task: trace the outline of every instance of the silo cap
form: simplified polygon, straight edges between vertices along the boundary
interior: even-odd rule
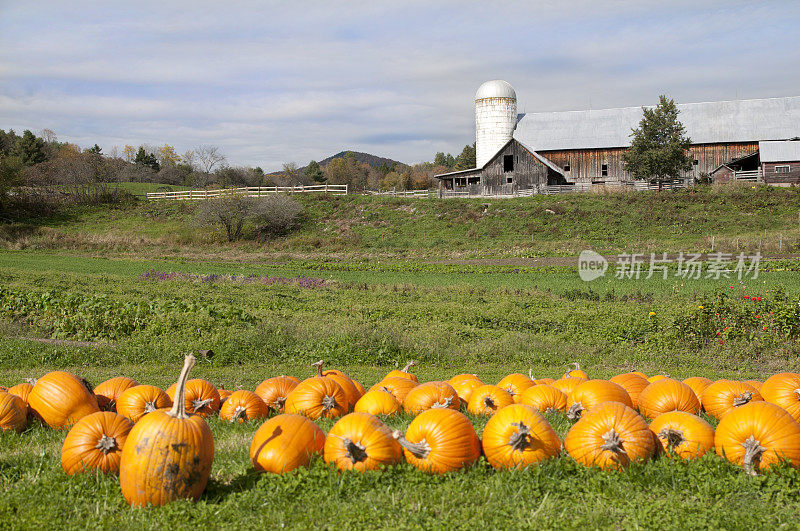
[[[481,85],[476,93],[475,101],[486,98],[507,98],[516,99],[516,94],[512,86],[507,82],[503,80],[493,80],[485,82]]]

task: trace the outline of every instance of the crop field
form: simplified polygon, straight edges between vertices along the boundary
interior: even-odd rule
[[[262,380],[285,373],[303,379],[314,375],[313,361],[343,371],[368,388],[413,358],[419,382],[448,379],[460,373],[473,373],[491,385],[514,372],[558,379],[576,361],[594,379],[637,370],[649,375],[763,380],[777,372],[800,371],[800,261],[790,257],[762,261],[759,278],[683,279],[670,272],[667,279],[614,279],[613,263],[606,276],[587,284],[579,278],[575,262],[453,261],[463,257],[494,258],[523,256],[503,249],[503,234],[489,235],[496,221],[480,219],[478,203],[464,203],[487,232],[461,246],[458,220],[440,233],[442,244],[412,234],[415,223],[436,224],[436,202],[425,203],[421,217],[399,226],[386,246],[374,242],[391,234],[376,224],[335,225],[336,215],[325,214],[325,223],[338,228],[334,240],[315,247],[311,239],[322,237],[317,222],[325,209],[360,209],[374,200],[308,199],[309,222],[298,233],[259,249],[253,244],[215,246],[219,235],[206,235],[188,222],[187,205],[136,204],[121,211],[81,209],[28,227],[0,250],[0,386],[11,386],[54,370],[70,371],[96,384],[118,375],[165,389],[176,381],[185,353],[211,349],[213,357],[200,357],[191,375],[227,389],[254,389]],[[118,476],[95,473],[66,476],[59,455],[65,434],[32,421],[24,432],[0,434],[0,519],[3,527],[125,528],[188,527],[469,528],[559,527],[564,528],[744,528],[798,527],[800,471],[784,463],[756,477],[712,453],[692,462],[665,456],[615,472],[586,467],[564,454],[523,470],[495,471],[483,457],[472,467],[440,476],[422,472],[406,463],[367,473],[343,472],[315,457],[309,466],[281,476],[255,472],[247,453],[260,420],[234,424],[211,417],[215,451],[209,484],[198,502],[181,501],[159,508],[131,509],[123,499]],[[773,208],[777,220],[745,217],[738,229],[718,228],[725,244],[784,233],[788,253],[797,240],[790,240],[794,191],[759,192],[751,197],[754,210]],[[677,221],[638,239],[635,227],[618,227],[606,250],[634,250],[638,240],[656,251],[708,250],[690,246],[705,241],[707,219],[681,236],[659,236]],[[562,257],[603,234],[599,226],[574,235],[554,234],[537,253]],[[573,422],[560,412],[545,415],[562,441]],[[405,413],[382,419],[392,428],[404,431],[414,418]],[[537,210],[545,204],[510,201],[489,207]],[[561,198],[563,213],[595,203]],[[479,437],[489,417],[466,413]],[[422,203],[385,201],[377,206],[385,210]],[[316,422],[326,433],[336,421],[323,418]],[[521,238],[507,236],[519,251]],[[288,252],[289,240],[296,243],[297,252]],[[715,427],[718,420],[701,413]]]

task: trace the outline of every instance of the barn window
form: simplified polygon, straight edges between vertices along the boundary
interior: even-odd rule
[[[507,177],[506,182],[508,184],[513,184],[513,177]]]
[[[777,166],[776,164],[775,169],[775,173],[790,173],[791,169],[790,165],[783,165]]]
[[[505,155],[503,159],[503,168],[504,172],[512,172],[514,169],[514,159],[513,155]]]
[[[699,160],[698,159],[694,159],[693,161],[693,165],[696,166],[699,164]]]
[[[565,164],[563,168],[565,172],[569,172],[570,170],[570,166],[569,164]]]
[[[608,176],[608,165],[606,164],[602,164],[601,167],[601,176]]]

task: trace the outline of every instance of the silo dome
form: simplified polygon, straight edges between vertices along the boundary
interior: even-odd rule
[[[476,164],[479,169],[487,162],[508,142],[512,139],[517,119],[516,94],[512,86],[504,80],[492,80],[482,84],[476,93],[475,100],[476,142]]]

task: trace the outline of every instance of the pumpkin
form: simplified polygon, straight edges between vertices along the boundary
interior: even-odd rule
[[[482,436],[482,448],[488,462],[496,469],[520,468],[535,464],[543,460],[560,454],[561,442],[554,430],[537,409],[520,403],[510,405],[498,411],[485,425]]]
[[[702,396],[702,403],[703,407],[708,414],[715,418],[720,419],[733,408],[741,406],[752,401],[763,401],[761,395],[751,386],[742,382],[727,380],[718,380],[706,388]]]
[[[750,385],[760,393],[760,391],[764,383],[758,380],[744,380],[743,382]]]
[[[565,377],[548,384],[558,389],[568,396],[577,386],[586,381],[588,381],[588,379],[573,377]]]
[[[549,385],[556,381],[555,380],[555,379],[547,377],[543,378],[537,379],[533,379],[534,383],[538,385]]]
[[[339,470],[355,470],[359,471],[372,470],[399,463],[403,454],[402,448],[392,434],[392,430],[376,417],[368,413],[355,412],[344,416],[336,422],[329,432],[325,441],[323,454],[325,462],[335,464]]]
[[[256,387],[255,394],[259,396],[272,411],[279,412],[283,412],[286,398],[297,386],[300,382],[296,382],[294,378],[282,375],[268,379],[264,381]]]
[[[266,418],[269,414],[269,409],[260,397],[253,392],[246,390],[237,390],[230,395],[223,404],[220,410],[220,418],[232,422],[244,422],[248,420],[261,419]]]
[[[536,385],[530,377],[519,373],[514,373],[509,375],[508,375],[498,382],[497,386],[507,391],[511,395],[515,402],[518,402],[518,395],[527,389]]]
[[[223,384],[217,387],[220,398],[220,410],[222,410],[222,407],[227,399],[232,395],[234,391],[228,389],[224,389]]]
[[[121,414],[136,423],[145,415],[156,410],[171,407],[173,403],[169,396],[160,388],[150,385],[139,385],[126,390],[117,398],[116,405],[117,413]]]
[[[459,409],[461,404],[460,399],[454,389],[447,382],[441,382],[435,381],[421,384],[412,389],[407,395],[402,405],[405,411],[415,415],[425,410],[433,408],[442,408]]]
[[[409,379],[398,377],[385,377],[385,378],[373,386],[370,390],[375,390],[375,389],[387,391],[394,395],[398,402],[402,404],[406,396],[410,391],[419,384]]]
[[[252,464],[257,471],[281,474],[291,471],[299,467],[308,465],[312,456],[322,452],[326,438],[324,433],[314,422],[303,416],[292,414],[278,414],[261,425],[255,433],[252,440],[249,453]]]
[[[198,499],[204,490],[208,480],[214,455],[214,442],[212,433],[204,418],[197,414],[188,414],[186,410],[187,402],[186,390],[189,373],[195,363],[195,357],[189,353],[185,359],[181,373],[175,388],[175,400],[170,411],[158,410],[143,416],[130,432],[123,448],[120,464],[120,484],[123,495],[128,503],[133,506],[162,505],[178,499]]]
[[[755,474],[784,459],[788,460],[795,469],[800,465],[800,425],[787,411],[772,403],[757,400],[733,409],[722,418],[717,427],[715,434],[715,444],[716,452],[737,465],[742,465],[748,474]]]
[[[0,431],[12,431],[21,432],[26,428],[28,415],[26,404],[19,396],[0,390]]]
[[[622,387],[628,394],[631,400],[633,409],[637,409],[639,397],[643,389],[650,384],[646,379],[634,373],[619,374],[611,378],[610,381]]]
[[[620,385],[604,380],[595,379],[584,382],[578,386],[568,395],[567,404],[567,417],[572,420],[579,419],[583,411],[586,411],[603,402],[610,401],[614,401],[623,403],[632,408],[632,403],[630,397],[624,389]]]
[[[632,371],[629,373],[640,377],[647,380],[648,378],[648,376],[644,373],[640,371]]]
[[[398,430],[393,432],[393,436],[402,446],[407,461],[420,470],[441,474],[466,467],[477,461],[481,452],[480,442],[468,418],[459,411],[443,408],[425,410],[413,420],[403,437]]]
[[[28,382],[24,382],[13,386],[8,389],[8,393],[17,396],[22,399],[26,406],[27,415],[30,417],[31,411],[30,407],[28,403],[28,399],[30,392],[33,388],[32,384]]]
[[[780,373],[772,376],[765,381],[761,388],[760,393],[765,401],[778,405],[784,409],[792,415],[794,419],[800,422],[800,374],[794,373]]]
[[[684,411],[688,413],[695,414],[700,410],[700,404],[693,390],[687,385],[679,381],[668,378],[663,378],[648,385],[639,396],[639,411],[646,417],[653,419],[662,414],[671,411]]]
[[[116,411],[116,401],[121,394],[126,390],[137,385],[137,382],[129,378],[120,376],[112,378],[101,383],[93,390],[99,406],[102,411]]]
[[[354,385],[358,391],[361,398],[365,393],[366,395],[366,391],[362,384],[357,381],[358,380],[352,379],[352,381]]]
[[[667,375],[655,375],[651,376],[646,379],[651,383],[655,383],[654,382],[670,377]]]
[[[400,370],[393,370],[388,373],[385,377],[396,377],[405,378],[417,383],[418,383],[418,378],[414,375],[407,371],[418,364],[413,360],[408,362],[404,368]]]
[[[318,377],[326,377],[331,379],[338,384],[339,384],[343,391],[347,400],[346,410],[350,410],[360,398],[361,394],[353,382],[347,375],[340,371],[334,370],[322,371],[323,361],[321,360],[312,365],[317,366]]]
[[[448,382],[456,391],[463,404],[468,403],[470,396],[474,390],[484,384],[475,374],[461,374],[451,378]]]
[[[702,403],[702,394],[705,389],[712,383],[712,380],[704,377],[691,377],[684,380],[683,379],[683,383],[689,386],[694,392],[697,398],[698,402]]]
[[[650,425],[651,432],[655,433],[664,451],[669,455],[675,455],[684,459],[691,459],[698,458],[714,448],[714,429],[710,424],[698,416],[682,411],[671,411],[660,415],[653,420]]]
[[[567,404],[567,396],[559,390],[549,385],[541,384],[530,388],[526,390],[519,396],[518,403],[527,405],[536,408],[539,412],[544,413],[551,411],[565,411]]]
[[[498,410],[514,403],[513,397],[506,391],[494,385],[484,385],[474,390],[471,395],[467,407],[469,412],[476,415],[492,415]]]
[[[359,399],[354,408],[354,412],[367,413],[374,415],[391,415],[395,414],[401,410],[401,405],[390,392],[378,390],[374,390],[366,393]]]
[[[288,395],[284,404],[286,413],[295,413],[304,415],[312,419],[316,419],[321,417],[334,418],[344,415],[348,409],[348,403],[347,398],[340,385],[330,378],[316,376],[303,381]]]
[[[564,441],[564,448],[576,461],[586,466],[596,466],[602,469],[622,468],[635,461],[644,461],[653,456],[656,446],[655,438],[644,419],[630,407],[620,402],[603,402],[582,415],[581,419],[571,427]]]
[[[106,474],[110,473],[117,474],[119,470],[122,451],[130,431],[134,425],[128,418],[113,412],[104,411],[90,414],[82,418],[71,428],[62,445],[61,458],[62,467],[68,475],[99,470]]]
[[[194,379],[187,382],[185,391],[186,409],[189,413],[197,414],[203,417],[208,417],[214,415],[219,412],[220,406],[220,397],[218,392],[214,385],[203,379]],[[170,399],[174,402],[176,390],[176,383],[168,388],[166,392]]]
[[[582,370],[578,362],[571,363],[572,369],[567,371],[562,377],[562,378],[572,377],[581,378],[585,380],[589,379],[587,373]]]
[[[99,411],[97,400],[86,382],[71,373],[60,371],[55,371],[47,374],[38,380],[28,396],[28,404],[35,415],[51,427],[57,429],[66,429],[86,415]]]

